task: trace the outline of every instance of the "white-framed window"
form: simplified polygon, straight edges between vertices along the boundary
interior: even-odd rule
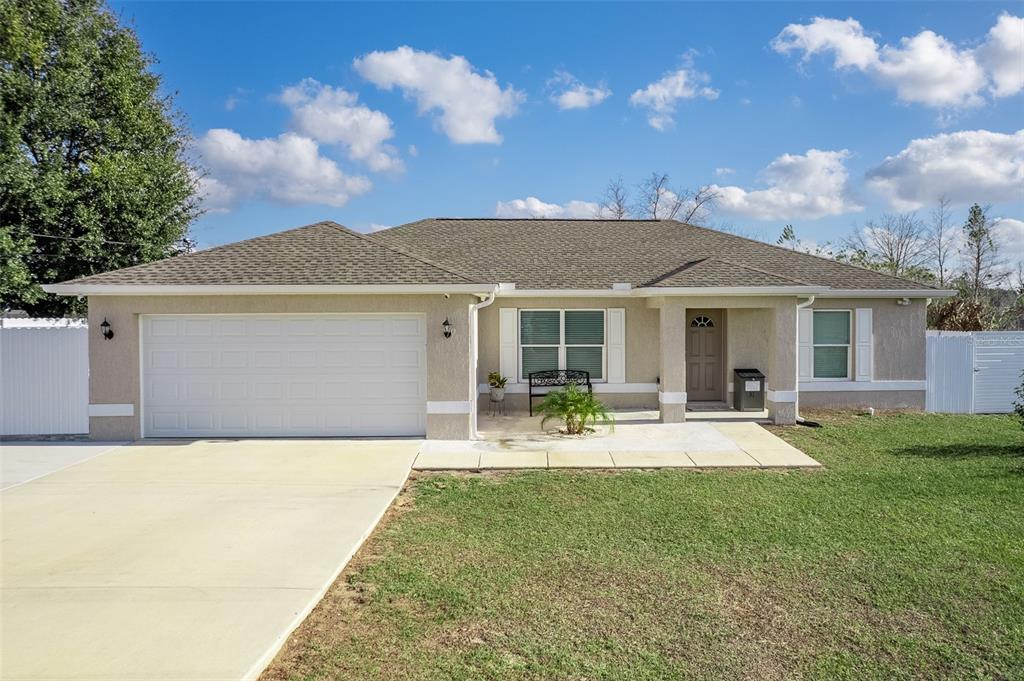
[[[592,381],[604,382],[606,373],[606,309],[520,309],[519,314],[519,381],[527,381],[530,373],[544,370],[559,369],[585,370],[589,372]]]
[[[812,333],[812,375],[813,379],[834,380],[847,380],[851,378],[852,310],[814,310],[813,312]]]

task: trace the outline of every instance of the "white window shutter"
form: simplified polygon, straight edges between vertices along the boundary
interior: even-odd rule
[[[813,310],[808,308],[798,310],[798,376],[800,380],[810,380],[813,376]]]
[[[855,381],[869,381],[873,379],[873,335],[872,308],[856,308],[855,315]]]
[[[500,374],[515,383],[519,377],[518,362],[518,312],[516,308],[499,308],[499,339],[500,344],[499,367]]]
[[[625,383],[626,379],[625,366],[626,362],[625,341],[625,308],[608,308],[607,313],[607,327],[606,331],[607,355],[607,383]]]

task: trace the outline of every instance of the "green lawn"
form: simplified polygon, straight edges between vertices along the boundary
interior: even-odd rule
[[[728,471],[539,472],[488,476],[422,476],[268,670],[266,679],[525,679],[802,678],[841,679],[1024,678],[1024,432],[1010,417],[914,415],[863,417],[818,415],[824,427],[775,430],[827,467],[816,472]]]

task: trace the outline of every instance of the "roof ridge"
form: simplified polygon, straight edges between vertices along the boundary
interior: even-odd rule
[[[736,234],[677,220],[673,220],[681,225],[691,228],[702,230],[726,237],[740,240],[772,248],[780,251],[818,259],[827,262],[886,277],[904,283],[911,283],[935,290],[941,290],[936,287],[910,279],[896,276],[850,263],[840,261],[823,256],[796,250]]]
[[[540,222],[661,222],[668,222],[673,220],[661,218],[555,218],[530,217],[431,217],[405,224],[415,224],[419,222],[438,221],[517,221]],[[407,226],[399,225],[395,227]]]
[[[657,285],[659,283],[693,267],[696,267],[711,258],[709,257],[703,257],[695,260],[691,260],[669,270],[658,276],[653,278],[648,281],[641,284],[641,287],[648,287]]]
[[[356,231],[333,221],[328,220],[321,223],[331,226],[376,246],[403,256],[408,257],[462,279],[468,283],[479,283],[473,281],[461,273],[452,270],[418,254],[394,247],[379,241],[365,234]]]

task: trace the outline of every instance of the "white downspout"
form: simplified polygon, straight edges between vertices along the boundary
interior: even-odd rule
[[[795,420],[799,422],[803,420],[799,411],[800,355],[799,357],[800,347],[799,332],[800,314],[800,310],[806,308],[814,303],[815,299],[815,295],[811,295],[804,303],[797,303],[795,349],[796,354],[795,373],[795,389],[796,399],[794,403]]]
[[[479,393],[477,388],[479,351],[478,344],[478,316],[479,310],[492,304],[501,285],[494,287],[489,294],[478,303],[471,306],[471,338],[473,357],[471,384],[472,391],[471,396],[472,433],[474,439],[481,439],[477,428],[478,420],[478,411]]]

